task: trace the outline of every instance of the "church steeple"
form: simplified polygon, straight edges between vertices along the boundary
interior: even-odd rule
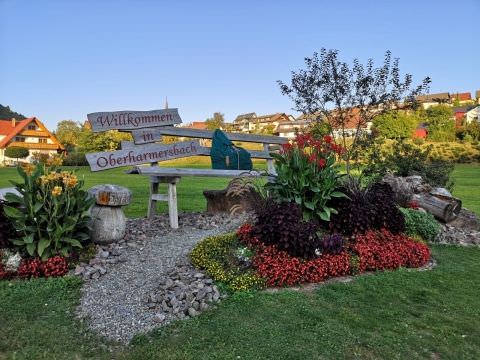
[[[168,99],[166,96],[165,101],[165,109],[168,109]]]

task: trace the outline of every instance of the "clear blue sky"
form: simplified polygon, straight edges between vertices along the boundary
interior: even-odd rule
[[[148,110],[162,108],[167,95],[170,107],[178,107],[184,122],[204,120],[216,111],[224,113],[227,121],[232,121],[239,113],[253,112],[264,114],[279,112],[293,113],[291,101],[280,94],[276,80],[289,81],[291,71],[303,67],[303,58],[324,47],[338,49],[345,61],[357,57],[363,61],[371,57],[381,63],[385,49],[390,49],[395,57],[399,57],[401,70],[413,74],[416,83],[426,76],[432,77],[431,91],[474,91],[480,88],[480,60],[479,29],[480,0],[433,1],[301,1],[183,1],[31,0],[0,0],[0,103],[28,116],[36,116],[54,130],[58,121],[65,119],[84,121],[88,112],[119,110]]]

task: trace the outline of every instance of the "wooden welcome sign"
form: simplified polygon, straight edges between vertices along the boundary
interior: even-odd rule
[[[86,154],[86,158],[92,171],[96,171],[105,170],[118,167],[136,165],[147,163],[151,163],[195,155],[203,153],[203,149],[198,140],[174,143],[166,145],[154,143],[156,141],[160,141],[161,137],[157,136],[156,127],[170,126],[182,123],[181,119],[176,108],[169,109],[146,111],[129,111],[101,112],[91,113],[86,116],[92,127],[92,132],[98,132],[110,130],[129,131],[133,132],[135,144],[146,144],[137,146],[129,146],[120,150],[115,151]]]
[[[171,125],[178,124],[182,122],[177,109],[166,109],[162,110],[142,111],[131,111],[101,112],[93,113],[86,115],[92,127],[92,132],[97,132],[109,130],[131,130],[150,127]]]

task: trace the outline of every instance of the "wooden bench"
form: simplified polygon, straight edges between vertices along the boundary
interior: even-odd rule
[[[175,168],[161,167],[156,165],[150,166],[137,166],[134,171],[142,175],[150,176],[150,192],[147,217],[151,218],[156,214],[156,201],[166,201],[168,205],[170,225],[173,228],[178,228],[178,216],[176,184],[180,181],[181,177],[188,176],[217,177],[227,177],[275,175],[275,170],[272,158],[270,154],[272,150],[271,145],[279,145],[288,143],[288,139],[274,136],[255,135],[239,133],[225,133],[230,140],[235,141],[254,143],[258,143],[263,145],[263,151],[255,150],[248,150],[252,158],[257,159],[265,159],[267,162],[267,172],[239,170],[198,169],[186,168]],[[157,141],[163,135],[202,139],[212,139],[214,131],[181,128],[173,127],[158,127],[154,129],[154,137]],[[206,156],[210,156],[210,147],[202,147],[194,156],[201,155]],[[159,183],[166,183],[168,187],[167,194],[158,194]],[[141,132],[133,134],[135,141],[135,147],[141,142],[142,136]],[[130,146],[134,146],[133,143],[122,143],[122,149]]]

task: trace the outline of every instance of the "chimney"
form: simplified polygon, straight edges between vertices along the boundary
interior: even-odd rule
[[[15,127],[16,125],[16,119],[15,118],[11,118],[11,123],[12,127]]]

